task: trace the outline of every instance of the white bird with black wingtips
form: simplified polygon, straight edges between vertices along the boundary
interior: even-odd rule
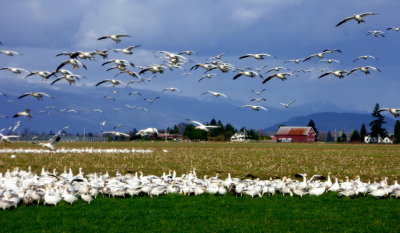
[[[186,120],[191,122],[197,125],[196,127],[195,125],[195,129],[201,129],[199,130],[209,131],[209,129],[218,128],[222,126],[210,125],[205,125],[198,121],[187,119]]]

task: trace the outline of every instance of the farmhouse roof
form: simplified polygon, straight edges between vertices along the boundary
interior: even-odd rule
[[[304,135],[305,136],[309,134],[311,132],[309,131],[314,132],[313,128],[311,127],[306,127],[288,126],[281,126],[278,130],[275,135],[283,135],[300,136]]]

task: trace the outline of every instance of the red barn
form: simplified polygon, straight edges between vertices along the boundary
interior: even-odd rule
[[[315,142],[316,134],[313,128],[311,127],[301,127],[285,126],[281,126],[275,134],[275,139],[279,142]]]

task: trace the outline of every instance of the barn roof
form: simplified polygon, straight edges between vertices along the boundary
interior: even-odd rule
[[[275,135],[290,135],[294,136],[298,135],[299,136],[304,135],[304,136],[308,135],[310,131],[314,131],[312,127],[306,127],[288,126],[281,126],[278,130]]]

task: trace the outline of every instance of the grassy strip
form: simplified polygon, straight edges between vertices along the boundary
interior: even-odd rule
[[[400,207],[398,200],[392,199],[377,200],[371,197],[352,199],[339,199],[336,194],[331,193],[318,197],[307,196],[301,199],[296,197],[278,196],[257,198],[226,196],[213,196],[209,195],[188,197],[176,195],[170,195],[152,198],[148,197],[138,197],[122,199],[99,198],[89,205],[80,201],[72,206],[62,203],[56,207],[31,205],[18,207],[15,211],[0,211],[0,226],[1,232],[400,232]]]

